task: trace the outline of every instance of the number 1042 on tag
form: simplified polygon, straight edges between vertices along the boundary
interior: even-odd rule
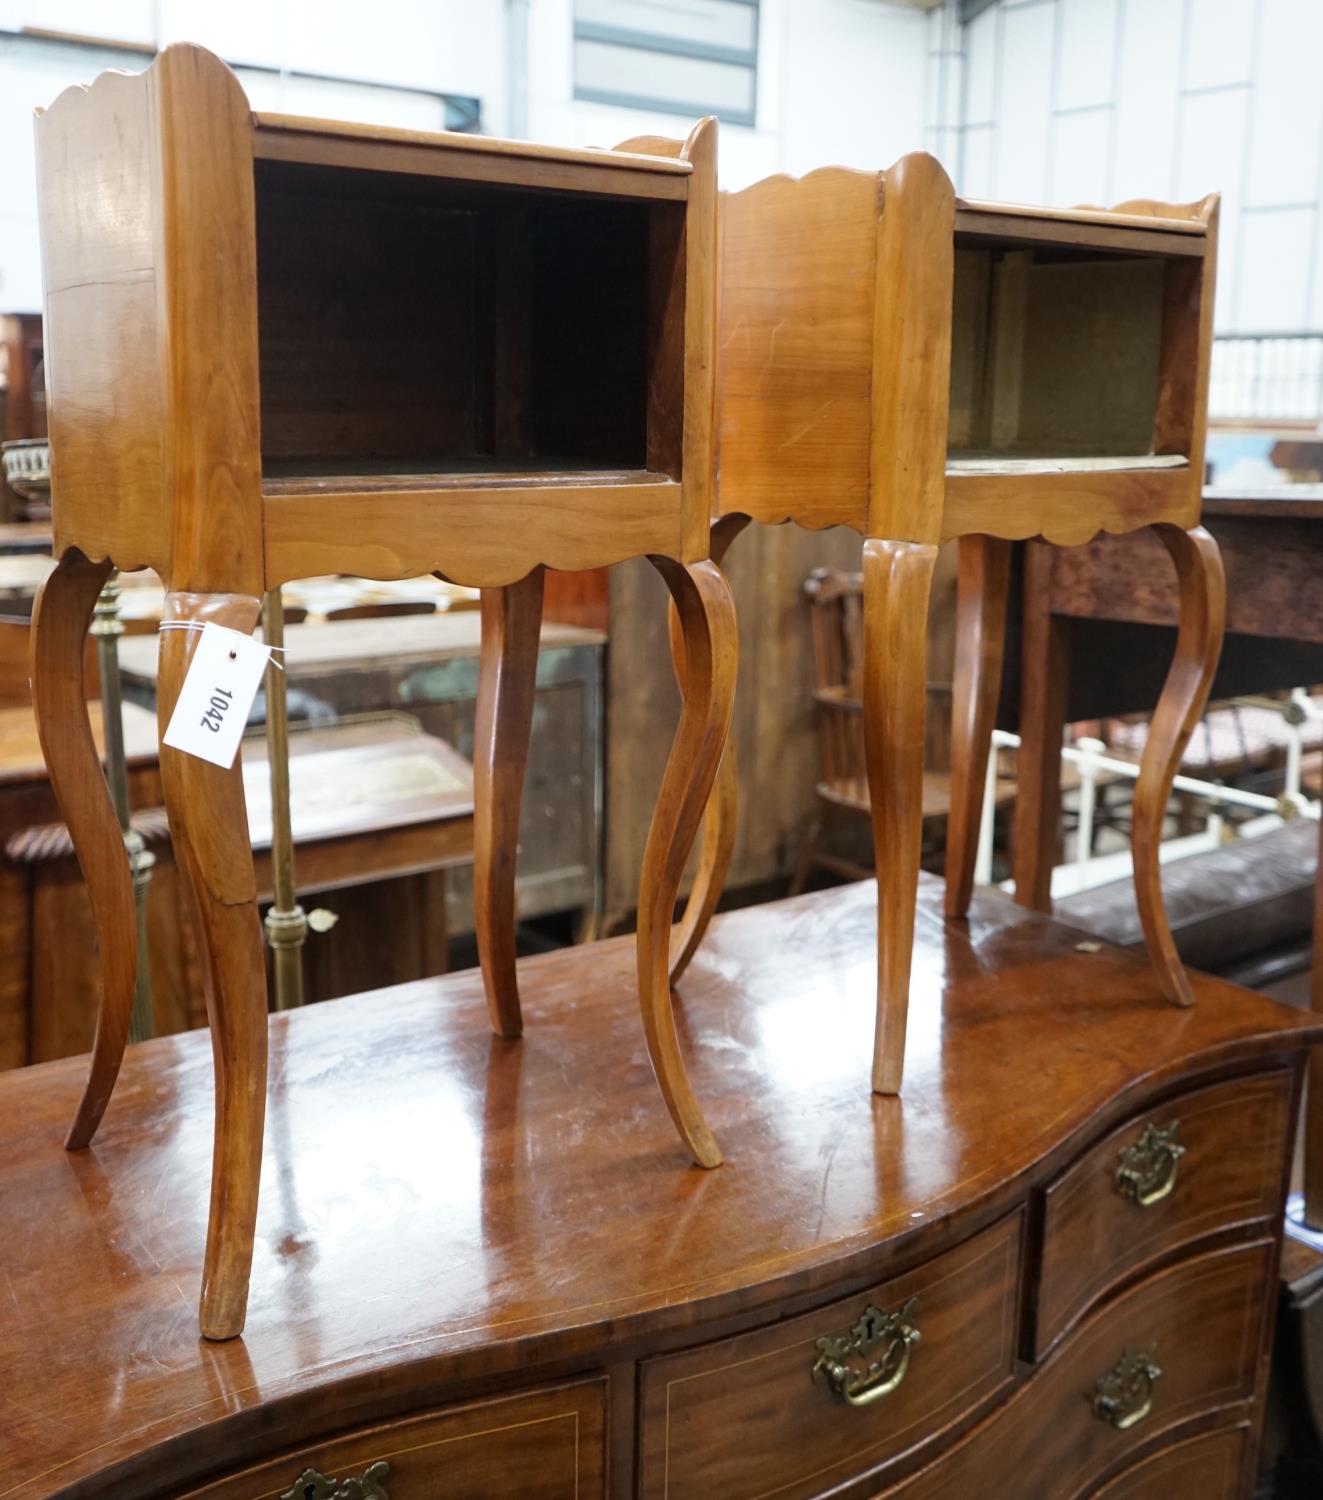
[[[227,769],[233,764],[250,709],[270,655],[270,648],[239,632],[208,622],[203,628],[164,737],[164,744]]]

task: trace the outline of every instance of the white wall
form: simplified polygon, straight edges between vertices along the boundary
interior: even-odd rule
[[[429,94],[448,93],[476,96],[482,101],[484,129],[497,134],[505,129],[507,77],[504,0],[375,0],[367,7],[358,0],[56,0],[0,0],[0,34],[29,27],[153,46],[186,39],[206,45],[237,67],[255,108],[439,129],[444,115]],[[0,311],[36,311],[41,303],[31,115],[72,84],[89,82],[103,67],[145,67],[149,59],[0,36]],[[243,64],[350,80],[340,83],[248,71]]]
[[[1182,202],[1216,189],[1223,193],[1217,320],[1219,333],[1323,330],[1323,93],[1318,74],[1323,52],[1323,0],[999,0],[965,29],[956,149],[946,155],[959,189],[968,195],[1068,204],[1148,196]]]
[[[883,167],[921,141],[925,117],[927,20],[921,11],[879,0],[761,0],[759,36],[757,128],[722,125],[719,172],[723,187],[738,188],[777,171],[799,175],[825,164]],[[529,133],[533,138],[564,145],[608,145],[637,134],[683,137],[692,123],[677,115],[648,113],[574,101],[572,60],[573,0],[533,0],[530,31]]]

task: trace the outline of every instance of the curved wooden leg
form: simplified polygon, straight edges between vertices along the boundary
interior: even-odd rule
[[[131,873],[123,838],[91,731],[84,678],[85,641],[95,601],[113,565],[108,561],[92,563],[78,551],[67,551],[37,593],[31,624],[31,671],[34,717],[50,778],[89,892],[100,955],[101,992],[88,1080],[65,1144],[70,1149],[86,1148],[96,1131],[116,1082],[127,1039],[135,986],[137,933]]]
[[[1065,622],[1051,611],[1055,548],[1042,540],[1032,540],[1025,546],[1023,557],[1020,669],[1020,744],[1016,757],[1016,787],[1011,850],[1015,901],[1024,907],[1052,914],[1051,881],[1059,844],[1061,813],[1061,751],[1065,730],[1069,663]]]
[[[1164,524],[1155,528],[1176,565],[1180,595],[1180,622],[1175,654],[1150,726],[1135,788],[1132,821],[1132,844],[1137,903],[1146,945],[1164,995],[1176,1005],[1192,1005],[1194,997],[1170,931],[1161,891],[1159,852],[1167,805],[1181,757],[1204,709],[1220,653],[1225,621],[1225,579],[1219,548],[1202,526],[1188,531]]]
[[[193,894],[214,1057],[216,1110],[210,1207],[199,1316],[203,1337],[222,1340],[238,1335],[244,1327],[258,1200],[266,1098],[267,1052],[267,987],[240,762],[227,770],[161,745],[161,770],[176,861],[187,871]],[[166,597],[165,621],[213,622],[247,633],[257,621],[261,601],[243,596],[172,593]],[[198,631],[166,628],[161,637],[157,718],[164,733],[198,640]]]
[[[957,599],[957,636],[951,734],[950,799],[947,835],[945,909],[948,917],[964,917],[971,901],[991,741],[1002,677],[1006,612],[1009,584],[1011,543],[998,538],[971,534],[960,539]]]
[[[650,559],[665,579],[677,609],[684,648],[684,692],[681,714],[645,846],[638,907],[637,954],[640,1002],[647,1045],[660,1089],[677,1129],[699,1166],[716,1167],[723,1157],[705,1122],[690,1085],[679,1049],[668,976],[668,953],[674,907],[685,863],[696,837],[729,730],[737,664],[738,644],[733,599],[725,577],[710,559],[687,566],[655,556]]]
[[[728,744],[719,764],[715,783],[704,814],[700,860],[680,922],[676,926],[671,937],[670,980],[677,983],[700,945],[723,892],[735,846],[738,805],[738,776],[734,744]],[[720,567],[732,541],[749,523],[749,516],[730,515],[719,518],[712,526],[709,557]],[[673,600],[669,612],[670,642],[673,665],[682,694],[685,690],[684,641],[678,612]]]
[[[934,545],[869,538],[863,548],[864,608],[863,720],[878,887],[878,951],[877,1010],[872,1085],[876,1092],[895,1095],[901,1087],[922,829],[927,607],[938,548]]]
[[[515,879],[520,812],[531,730],[544,590],[544,571],[540,566],[516,584],[481,591],[481,651],[474,742],[474,914],[480,965],[492,1029],[504,1038],[521,1036],[522,1020],[517,981]]]

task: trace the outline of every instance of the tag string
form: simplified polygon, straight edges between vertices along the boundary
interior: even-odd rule
[[[201,631],[206,628],[206,622],[200,622],[180,620],[164,620],[159,623],[157,631],[176,630]],[[263,643],[267,652],[284,654],[288,648]],[[284,664],[272,655],[269,659],[272,666],[281,671],[285,670]]]

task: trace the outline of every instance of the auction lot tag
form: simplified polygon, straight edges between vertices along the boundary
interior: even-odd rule
[[[204,625],[164,738],[164,744],[227,769],[233,765],[254,698],[270,655],[269,647],[240,632],[210,622]]]

